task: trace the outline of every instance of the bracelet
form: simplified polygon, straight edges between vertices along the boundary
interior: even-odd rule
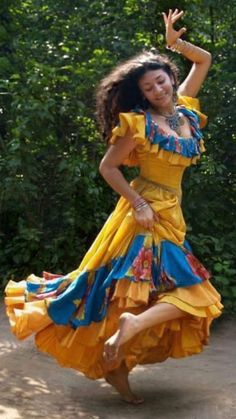
[[[149,206],[147,202],[141,197],[140,196],[138,197],[134,200],[133,205],[132,205],[134,210],[138,212],[145,208]]]
[[[149,207],[148,203],[147,202],[143,202],[145,203],[138,205],[140,206],[138,206],[133,209],[137,212],[141,212],[140,211],[147,207]]]
[[[194,47],[192,44],[186,41],[181,39],[182,38],[178,38],[175,43],[170,46],[167,45],[166,48],[174,52],[176,52],[180,54],[188,52]]]
[[[139,196],[133,201],[132,206],[133,208],[134,206],[134,208],[142,202],[145,200],[140,196]]]

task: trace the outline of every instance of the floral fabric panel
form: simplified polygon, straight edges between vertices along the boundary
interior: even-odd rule
[[[77,326],[88,325],[93,321],[97,322],[102,320],[106,314],[108,306],[115,288],[116,282],[125,278],[135,282],[148,282],[150,286],[150,292],[158,293],[178,287],[184,287],[194,285],[210,278],[210,274],[194,256],[187,245],[179,246],[167,240],[161,241],[158,246],[153,243],[152,235],[148,233],[143,235],[136,235],[126,254],[110,261],[106,266],[100,266],[97,270],[89,272],[85,271],[80,273],[77,278],[72,281],[66,276],[61,276],[45,273],[43,280],[36,277],[29,277],[27,283],[28,301],[50,297],[47,301],[49,315],[56,324]]]

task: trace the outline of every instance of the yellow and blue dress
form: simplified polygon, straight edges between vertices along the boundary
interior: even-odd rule
[[[210,274],[192,253],[190,246],[185,239],[186,227],[181,208],[181,178],[186,167],[196,163],[204,149],[201,128],[206,122],[206,118],[199,110],[198,100],[186,97],[179,97],[180,110],[189,120],[192,134],[191,138],[180,138],[167,134],[152,120],[150,114],[138,109],[133,112],[120,114],[120,124],[114,128],[110,143],[114,144],[119,137],[130,131],[137,145],[123,164],[139,166],[140,174],[130,184],[150,205],[160,218],[151,232],[139,225],[135,219],[129,202],[121,197],[77,269],[66,275],[55,275],[44,272],[43,277],[29,276],[26,281],[17,282],[11,281],[7,284],[5,302],[13,333],[21,340],[32,334],[36,334],[36,345],[42,351],[54,356],[62,366],[74,368],[93,379],[104,377],[107,372],[107,366],[103,359],[104,342],[117,330],[120,315],[124,312],[140,313],[155,304],[164,302],[172,304],[185,312],[186,316],[179,319],[164,322],[141,332],[124,345],[125,362],[130,371],[136,364],[145,364],[163,361],[169,357],[178,358],[200,353],[208,340],[210,325],[213,319],[219,316],[223,307],[220,301],[220,296],[209,280]]]

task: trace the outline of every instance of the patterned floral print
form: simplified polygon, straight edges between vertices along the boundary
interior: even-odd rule
[[[172,289],[176,287],[176,282],[174,278],[170,276],[169,276],[163,269],[160,275],[160,287],[158,289],[159,292]]]
[[[207,270],[192,253],[188,253],[186,256],[187,259],[192,270],[194,274],[198,276],[204,280],[207,280],[211,278],[211,274]]]
[[[140,251],[138,255],[135,259],[132,265],[133,275],[135,279],[136,283],[137,282],[141,280],[150,280],[152,276],[151,268],[152,268],[153,253],[151,249],[146,249],[144,246]]]

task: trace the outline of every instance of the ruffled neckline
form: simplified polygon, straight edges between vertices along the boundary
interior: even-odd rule
[[[191,133],[192,131],[192,137],[179,137],[168,133],[159,126],[152,118],[150,113],[139,108],[135,108],[133,112],[144,115],[145,119],[145,136],[151,144],[158,144],[160,148],[169,151],[180,154],[185,157],[189,157],[199,156],[201,153],[201,146],[200,141],[203,136],[199,126],[199,119],[198,115],[194,112],[188,109],[182,105],[178,105],[178,109],[187,117],[190,123]]]

